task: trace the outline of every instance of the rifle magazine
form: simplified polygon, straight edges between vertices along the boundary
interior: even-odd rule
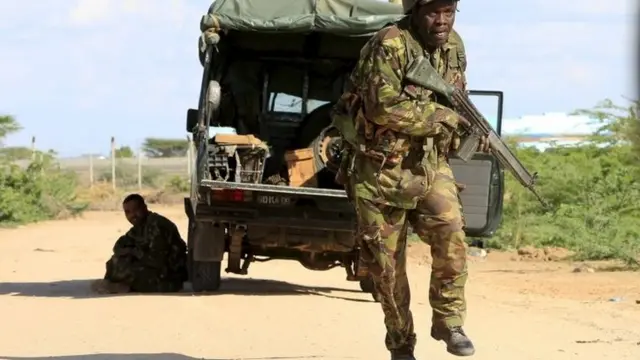
[[[467,162],[472,159],[472,158],[477,151],[477,149],[480,143],[480,138],[478,134],[472,133],[465,137],[461,140],[459,148],[454,152],[453,156],[465,162]]]

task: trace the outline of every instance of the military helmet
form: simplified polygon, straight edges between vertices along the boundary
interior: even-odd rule
[[[437,0],[402,0],[402,4],[403,8],[405,14],[411,12],[416,5],[424,5],[435,1]],[[389,2],[394,2],[398,3],[395,1],[391,1]],[[456,2],[460,0],[455,0]]]

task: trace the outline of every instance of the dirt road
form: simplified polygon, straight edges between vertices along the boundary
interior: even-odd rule
[[[342,269],[312,273],[294,262],[273,262],[252,265],[249,277],[227,277],[220,294],[196,296],[188,293],[157,296],[100,296],[89,293],[89,282],[102,276],[113,243],[128,226],[121,213],[88,213],[81,219],[44,223],[16,229],[0,230],[0,359],[111,359],[115,360],[208,359],[389,359],[382,343],[384,332],[379,305],[370,301],[369,295],[359,292],[357,283],[346,282]],[[473,260],[468,294],[469,302],[468,332],[476,343],[478,360],[640,359],[640,283],[640,273],[573,273],[571,264],[512,261],[509,255],[491,253],[486,260]],[[428,266],[421,259],[422,247],[415,247],[410,273],[414,295],[413,308],[418,332],[417,358],[436,360],[452,359],[441,344],[429,339],[430,313],[427,297]],[[157,208],[156,210],[177,221],[185,237],[186,223],[180,208]]]

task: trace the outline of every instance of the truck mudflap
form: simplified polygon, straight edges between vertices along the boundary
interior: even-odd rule
[[[225,243],[226,233],[225,228],[212,222],[195,221],[193,227],[194,225],[193,233],[194,239],[193,250],[194,248],[193,259],[194,261],[203,262],[218,262],[223,260],[225,249]]]

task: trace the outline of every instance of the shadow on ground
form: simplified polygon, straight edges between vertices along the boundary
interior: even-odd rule
[[[233,295],[260,296],[307,295],[312,295],[358,302],[372,302],[372,300],[363,298],[364,294],[359,290],[330,287],[315,287],[274,280],[248,279],[229,278],[223,280],[219,291],[208,293],[193,293],[189,284],[187,283],[184,291],[178,293],[142,294],[131,293],[127,294],[109,294],[105,295],[92,292],[91,285],[94,279],[69,280],[50,282],[4,282],[0,283],[0,295],[39,297],[64,297],[78,299],[98,298],[122,296],[210,296]],[[357,297],[346,297],[344,293],[358,294]]]
[[[271,357],[256,357],[248,358],[244,357],[240,358],[198,358],[180,354],[172,353],[158,353],[156,354],[92,354],[76,355],[54,356],[32,357],[18,357],[4,356],[0,355],[0,359],[9,360],[42,360],[46,359],[57,360],[79,360],[83,359],[92,360],[259,360],[312,359],[322,359],[322,356],[309,356]]]
[[[546,269],[506,269],[484,270],[478,270],[477,273],[490,273],[519,274],[534,274],[553,273],[557,273],[559,269],[553,268]]]

